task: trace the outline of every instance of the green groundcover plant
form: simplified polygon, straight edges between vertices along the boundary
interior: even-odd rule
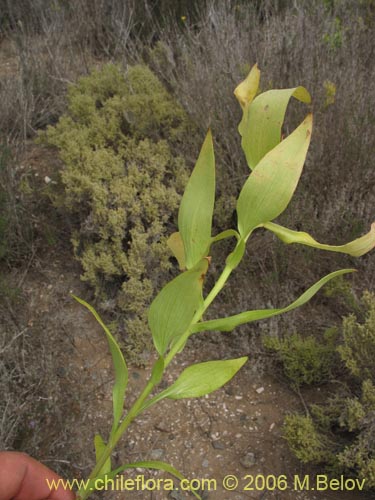
[[[171,235],[168,245],[178,262],[182,272],[162,289],[151,304],[148,314],[148,321],[157,355],[147,384],[132,406],[124,412],[125,395],[128,381],[128,369],[122,353],[113,336],[94,309],[80,298],[74,297],[90,310],[105,331],[113,360],[115,375],[113,390],[113,425],[106,441],[99,435],[95,435],[96,464],[84,488],[79,491],[79,499],[84,500],[90,496],[98,479],[113,478],[122,471],[132,468],[147,468],[163,470],[180,479],[183,475],[171,465],[158,461],[128,463],[113,469],[111,462],[112,452],[134,419],[148,408],[165,398],[172,400],[200,397],[218,389],[228,382],[247,361],[247,357],[203,362],[187,367],[171,385],[159,392],[157,388],[173,358],[183,349],[189,337],[198,332],[209,331],[230,331],[239,325],[285,313],[303,305],[324,285],[332,279],[355,270],[347,269],[335,271],[319,280],[288,306],[277,309],[251,310],[232,316],[205,321],[203,317],[209,306],[224,286],[232,272],[240,263],[250,236],[258,228],[268,229],[287,244],[296,243],[359,257],[369,251],[375,246],[375,223],[367,234],[345,245],[332,246],[319,243],[308,234],[283,227],[273,222],[288,206],[298,183],[310,142],[312,129],[312,115],[308,114],[301,124],[283,140],[281,130],[287,106],[292,96],[308,105],[312,99],[304,87],[268,91],[257,95],[260,75],[256,64],[247,77],[234,91],[242,108],[243,116],[239,126],[243,149],[250,172],[237,200],[238,229],[229,229],[215,236],[211,234],[215,194],[215,161],[211,131],[207,134],[196,164],[187,185],[180,205],[178,217],[178,232]],[[203,297],[203,284],[210,265],[210,245],[232,237],[235,242],[234,250],[227,256],[222,272],[207,295]]]

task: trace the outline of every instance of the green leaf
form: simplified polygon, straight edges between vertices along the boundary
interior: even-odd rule
[[[154,386],[158,385],[161,381],[163,377],[164,371],[164,359],[163,357],[159,357],[157,361],[155,363],[153,367],[150,381]]]
[[[208,260],[203,258],[200,263],[192,269],[181,274],[166,285],[155,298],[150,307],[148,317],[149,324],[153,337],[154,344],[159,354],[163,356],[173,340],[177,340],[189,327],[196,312],[203,303],[202,293],[203,279],[208,267]]]
[[[303,86],[289,89],[271,90],[263,93],[256,97],[253,102],[244,109],[242,121],[239,126],[239,132],[242,138],[241,144],[245,154],[250,169],[254,169],[261,159],[281,141],[281,129],[284,119],[287,106],[292,96],[305,103],[311,103],[311,96]]]
[[[209,131],[204,142],[197,162],[186,187],[181,203],[179,211],[178,220],[179,231],[184,245],[187,269],[191,269],[204,257],[208,255],[209,248],[211,241],[211,232],[215,195],[215,160],[211,132]]]
[[[251,104],[258,90],[260,77],[260,72],[256,63],[252,68],[245,80],[238,85],[235,90],[234,93],[240,104],[243,110],[244,109]]]
[[[106,447],[106,446],[102,438],[99,434],[96,434],[94,440],[95,449],[96,457],[96,461],[97,463],[100,459]],[[111,461],[110,457],[109,457],[100,471],[100,474],[106,474],[110,472],[111,470]]]
[[[180,232],[175,232],[169,237],[167,241],[167,245],[170,249],[177,260],[179,265],[180,270],[182,271],[186,269],[184,244],[183,243]]]
[[[236,247],[235,247],[234,251],[229,254],[226,260],[226,266],[232,270],[234,270],[239,264],[243,257],[246,248],[245,245],[245,241],[241,238],[237,243]]]
[[[103,329],[106,335],[113,362],[115,374],[115,380],[112,392],[113,398],[113,424],[111,432],[112,437],[117,428],[122,415],[124,403],[125,393],[128,381],[128,369],[122,353],[116,341],[94,308],[88,303],[74,295],[71,296],[89,310]]]
[[[192,398],[199,397],[210,393],[218,389],[228,382],[235,375],[248,359],[246,356],[241,358],[228,360],[212,361],[192,365],[185,369],[174,383],[164,391],[155,396],[153,403],[165,398],[174,399]]]
[[[348,273],[355,272],[355,269],[344,269],[333,272],[324,277],[307,290],[295,301],[285,308],[256,310],[244,312],[233,316],[197,323],[192,329],[192,333],[211,330],[226,331],[230,331],[240,325],[267,318],[288,312],[301,306],[308,302],[327,282],[336,277]]]
[[[284,140],[267,154],[262,159],[250,175],[242,189],[237,203],[238,225],[241,236],[246,240],[252,230],[257,226],[270,221],[282,213],[289,203],[297,186],[300,177],[310,141],[312,126],[312,115],[308,115],[304,121]]]
[[[267,229],[271,231],[286,244],[291,244],[296,243],[301,244],[319,249],[347,254],[355,257],[359,257],[372,250],[375,246],[375,223],[372,224],[369,232],[362,236],[346,244],[337,246],[333,245],[322,244],[318,242],[307,233],[305,232],[295,231],[276,224],[269,222],[263,225]]]

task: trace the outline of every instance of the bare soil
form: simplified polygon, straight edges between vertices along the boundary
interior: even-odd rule
[[[204,499],[232,500],[257,499],[313,500],[318,499],[365,499],[370,497],[358,492],[293,491],[293,482],[296,475],[303,481],[306,474],[310,476],[312,485],[317,471],[304,467],[292,456],[282,435],[282,421],[289,411],[303,411],[302,401],[288,386],[284,380],[269,373],[267,365],[257,352],[257,343],[247,332],[235,334],[203,334],[191,340],[183,352],[172,364],[163,385],[169,384],[187,366],[195,362],[240,356],[250,353],[249,361],[236,377],[222,389],[201,399],[162,402],[144,413],[132,425],[127,436],[122,440],[113,458],[113,465],[142,460],[160,460],[170,463],[189,479],[212,479],[211,490],[201,492]],[[36,422],[34,415],[24,422],[25,429],[18,445],[67,477],[86,478],[94,464],[93,437],[98,431],[105,440],[111,425],[111,384],[113,379],[111,361],[104,334],[89,312],[70,298],[70,292],[90,301],[89,292],[79,278],[80,268],[73,260],[67,235],[56,229],[57,239],[52,238],[31,262],[22,278],[22,321],[26,323],[28,335],[41,335],[49,363],[43,362],[40,367],[50,370],[41,398],[47,401]],[[192,498],[191,494],[180,491],[137,491],[96,493],[93,497],[113,500],[141,498],[158,500]],[[149,355],[145,368],[130,366],[130,381],[125,404],[126,409],[141,391],[150,372],[153,356]],[[32,147],[25,166],[31,176],[38,174],[41,191],[47,177],[53,178],[53,157],[49,169]],[[167,478],[163,473],[139,470],[124,474],[126,478],[135,478],[140,475],[150,479]],[[234,475],[239,481],[234,491],[228,491],[222,486],[226,475]],[[288,487],[284,492],[273,488],[272,476],[286,478]],[[269,489],[263,488],[262,477],[270,477]],[[36,442],[33,434],[43,435]],[[42,222],[38,231],[43,234]]]

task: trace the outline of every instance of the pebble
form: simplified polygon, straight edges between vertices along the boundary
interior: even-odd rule
[[[181,491],[175,490],[169,494],[169,498],[173,499],[174,500],[185,500],[186,497],[185,496]]]
[[[265,387],[260,387],[256,389],[256,392],[259,394],[263,393],[265,389],[263,388]]]
[[[209,467],[209,461],[206,459],[204,459],[202,463],[202,467],[206,468]]]
[[[256,462],[255,458],[255,454],[251,452],[247,452],[240,460],[241,465],[245,468],[251,468]]]
[[[212,447],[215,449],[220,450],[224,450],[226,448],[224,443],[222,441],[216,440],[218,441],[213,441],[212,443]]]
[[[154,460],[158,460],[162,458],[163,457],[165,452],[164,451],[163,449],[152,449],[150,453],[150,458]]]

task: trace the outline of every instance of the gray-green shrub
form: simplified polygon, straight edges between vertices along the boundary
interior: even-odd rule
[[[125,332],[125,339],[134,354],[142,350],[148,337],[145,319],[145,310],[156,290],[166,278],[170,263],[164,249],[166,230],[173,221],[170,216],[176,211],[186,177],[185,161],[175,153],[174,148],[185,140],[189,124],[185,114],[147,67],[139,65],[129,67],[125,73],[118,66],[109,64],[85,77],[69,88],[67,113],[62,116],[57,125],[49,127],[43,137],[49,145],[57,147],[64,166],[61,171],[61,180],[65,190],[56,200],[70,213],[75,225],[73,237],[74,252],[83,267],[82,279],[94,287],[96,295],[111,309],[122,313],[120,320]],[[151,272],[160,264],[159,273]]]
[[[361,305],[364,313],[361,319],[353,315],[344,318],[342,325],[342,338],[337,350],[348,371],[345,386],[342,378],[335,395],[330,396],[326,404],[320,405],[311,405],[311,416],[291,415],[285,419],[284,434],[290,447],[297,457],[304,462],[323,464],[336,474],[344,474],[364,479],[366,488],[375,488],[375,373],[373,365],[375,349],[375,295],[367,291],[363,296]]]

